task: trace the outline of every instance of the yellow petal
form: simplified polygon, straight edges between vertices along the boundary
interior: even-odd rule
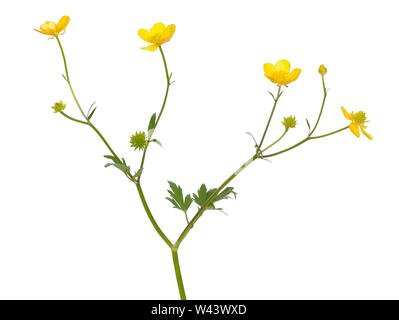
[[[60,32],[64,30],[69,23],[70,19],[69,16],[65,16],[61,17],[61,18],[57,24],[56,29],[57,27],[57,32]]]
[[[150,45],[146,47],[142,47],[141,49],[150,51],[154,51],[158,49],[157,48],[160,46],[153,44],[155,45]]]
[[[290,69],[290,65],[289,61],[285,60],[279,60],[275,65],[275,70],[278,71],[282,71],[288,73],[289,73]]]
[[[360,125],[360,128],[363,134],[370,140],[371,140],[373,139],[374,138],[363,129],[367,127],[364,126]]]
[[[342,105],[341,108],[341,109],[345,117],[346,118],[351,121],[355,120],[354,119],[354,117],[351,113],[350,115]]]
[[[360,136],[359,125],[357,123],[353,122],[349,125],[349,127],[350,129],[353,134],[359,138]]]
[[[40,29],[41,33],[49,35],[54,35],[56,32],[56,25],[55,23],[51,21],[48,21],[46,22],[40,26]]]
[[[300,75],[302,70],[298,68],[294,69],[288,76],[287,78],[288,83],[292,82],[298,79],[299,75]]]
[[[166,28],[164,24],[162,23],[156,23],[150,30],[150,35],[154,36],[158,35],[158,36],[162,34],[165,30]]]
[[[173,24],[172,24],[168,26],[163,33],[163,42],[168,42],[174,34],[175,32],[176,26]]]
[[[151,42],[150,39],[149,31],[144,29],[140,29],[139,31],[138,29],[138,34],[141,39],[147,42]]]
[[[266,77],[271,77],[275,71],[275,67],[270,63],[265,63],[263,67],[265,74]]]
[[[286,85],[288,83],[287,80],[287,73],[284,72],[286,71],[276,71],[273,76],[273,77],[275,81],[278,85]]]

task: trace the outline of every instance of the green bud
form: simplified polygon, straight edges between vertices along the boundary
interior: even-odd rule
[[[291,128],[295,128],[297,123],[296,118],[295,120],[295,116],[292,116],[292,115],[288,117],[284,117],[282,123],[286,128],[287,129]]]
[[[133,135],[130,138],[131,147],[135,150],[140,149],[138,150],[143,150],[148,144],[148,139],[147,141],[146,133],[142,131],[138,132],[137,132]]]
[[[64,110],[66,107],[66,106],[61,100],[60,102],[56,102],[52,108],[54,109],[54,113],[60,112]]]

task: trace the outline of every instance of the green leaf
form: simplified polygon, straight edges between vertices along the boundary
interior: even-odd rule
[[[96,102],[93,102],[90,107],[87,113],[87,117],[90,121],[90,119],[93,115],[96,109],[95,107],[92,111],[92,109]]]
[[[235,200],[236,198],[237,193],[232,190],[235,188],[231,187],[227,187],[219,193],[214,199],[213,202],[216,202],[222,200],[230,199],[232,198],[231,195],[235,196],[234,197]]]
[[[154,142],[158,144],[158,145],[162,147],[162,145],[160,141],[156,139],[152,139],[151,141],[150,139],[150,142]]]
[[[156,113],[155,113],[151,116],[148,126],[148,135],[150,138],[155,128],[156,118]]]
[[[236,192],[233,191],[233,187],[227,187],[224,189],[217,195],[214,198],[207,206],[205,210],[217,210],[222,211],[222,208],[216,208],[214,203],[218,201],[227,199],[231,199],[231,195],[233,195],[235,199],[236,197]],[[199,190],[198,189],[198,194],[193,194],[193,196],[195,203],[201,207],[206,203],[206,202],[213,194],[217,189],[215,188],[208,190],[207,189],[205,184],[202,184]]]
[[[109,155],[104,155],[104,157],[111,160],[116,163],[121,163],[116,159],[118,158],[113,157],[115,156]]]
[[[97,108],[98,107],[95,107],[88,116],[89,121],[90,120]]]
[[[308,119],[306,119],[307,125],[309,129],[309,133],[311,130],[310,125]]]
[[[139,177],[140,176],[143,169],[142,167],[140,170],[139,168],[138,172],[137,170],[133,176],[133,179]]]
[[[250,135],[252,138],[255,144],[255,148],[258,148],[258,146],[257,142],[255,138],[250,132],[246,132],[246,134]]]
[[[204,185],[203,183],[199,189],[197,194],[193,194],[194,201],[201,207],[205,204],[205,203],[216,190],[217,189],[213,189],[207,190],[205,183]],[[213,202],[209,203],[207,209],[215,209]]]
[[[106,168],[110,166],[113,166],[117,168],[122,171],[122,172],[126,174],[130,173],[130,166],[127,166],[126,163],[108,163],[103,166]]]
[[[180,186],[171,181],[168,181],[171,190],[167,190],[170,196],[165,198],[172,203],[174,208],[178,209],[186,213],[190,206],[193,201],[192,197],[189,194],[184,197],[182,189]]]

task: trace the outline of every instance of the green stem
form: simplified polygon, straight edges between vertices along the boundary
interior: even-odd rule
[[[201,207],[198,211],[197,213],[186,227],[173,246],[173,248],[177,250],[182,242],[194,225],[202,215],[208,206],[212,201],[223,189],[227,184],[231,181],[246,167],[256,159],[259,156],[255,155],[244,164],[234,173],[222,183],[222,184],[208,199]]]
[[[166,59],[162,49],[161,46],[159,48],[162,58],[164,66],[166,77],[167,84],[165,93],[162,105],[159,114],[157,118],[151,135],[153,134],[160,120],[164,110],[168,96],[170,85],[171,85],[170,80]],[[138,180],[140,180],[144,165],[146,155],[149,145],[148,145],[144,148],[139,170],[140,173],[138,177]],[[147,138],[151,139],[151,136]]]
[[[122,162],[121,160],[114,151],[111,147],[107,141],[96,127],[91,123],[91,122],[87,124],[97,133],[97,134],[101,139],[111,153],[120,163]]]
[[[158,225],[152,214],[150,209],[145,198],[143,191],[139,182],[136,185],[142,204],[146,212],[148,217],[154,228],[159,235],[170,248],[172,249],[173,245]]]
[[[75,101],[75,102],[83,116],[89,124],[90,122],[90,121],[84,112],[75,94],[70,81],[67,64],[63,48],[60,41],[58,36],[56,36],[57,41],[59,45],[61,51],[65,69],[66,75],[66,80]]]
[[[188,224],[189,224],[189,220],[188,217],[187,212],[184,212],[187,223]]]
[[[58,36],[56,36],[56,39],[60,48],[62,54],[65,70],[66,74],[66,78],[68,82],[69,80],[69,76],[67,64],[63,48],[60,41]]]
[[[274,97],[274,104],[270,115],[265,129],[261,140],[259,146],[260,149],[262,145],[269,127],[270,123],[272,118],[278,101],[281,95],[280,93],[281,91],[281,86],[279,86],[278,89],[277,95],[278,96]]]
[[[318,136],[311,137],[308,139],[317,139],[329,136],[349,128],[349,126],[345,126],[347,127],[344,127],[335,131],[322,135]]]
[[[172,254],[174,266],[176,277],[178,288],[181,300],[186,300],[186,296],[180,267],[178,255],[178,250],[173,248],[172,249]]]
[[[288,131],[288,128],[286,128],[282,135],[277,140],[267,147],[265,149],[261,150],[261,154],[262,153],[270,148],[279,142],[285,135]]]
[[[327,91],[325,85],[324,76],[322,76],[323,93],[324,93],[321,109],[319,113],[318,118],[314,127],[310,133],[309,134],[310,137],[316,129],[321,117],[324,107],[327,95]]]
[[[292,146],[278,152],[263,156],[262,157],[263,159],[266,158],[272,157],[284,153],[293,149],[308,141],[313,139],[317,139],[329,136],[342,131],[349,128],[349,126],[347,126],[345,127],[332,132],[322,135],[313,137],[309,136]]]
[[[88,123],[84,121],[79,120],[70,116],[66,114],[62,111],[59,112],[65,117],[71,120],[79,123],[88,125]]]
[[[101,139],[112,154],[119,162],[121,162],[120,158],[117,155],[104,137],[99,131],[90,121],[83,111],[79,102],[73,90],[70,80],[66,59],[63,48],[60,41],[58,36],[56,36],[57,41],[59,45],[61,51],[65,69],[66,77],[65,81],[66,80],[75,101],[75,102],[83,116],[86,120],[87,122],[76,119],[69,116],[62,112],[60,113],[67,118],[76,122],[89,125],[97,134]]]
[[[164,110],[166,103],[169,91],[170,84],[170,77],[168,71],[168,69],[164,53],[163,52],[161,45],[159,48],[160,52],[161,53],[165,71],[167,84],[166,90],[162,106],[158,116],[156,120],[154,129],[154,131],[157,126],[160,120]]]

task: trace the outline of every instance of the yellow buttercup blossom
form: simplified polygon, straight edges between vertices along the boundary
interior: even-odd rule
[[[142,29],[141,28],[138,32],[139,37],[148,43],[152,43],[149,46],[141,48],[142,49],[150,51],[154,51],[163,44],[169,41],[174,34],[176,28],[174,24],[172,24],[166,27],[163,23],[156,23],[150,30]]]
[[[47,21],[40,26],[40,30],[34,29],[36,31],[46,35],[54,36],[58,36],[59,34],[63,34],[65,31],[65,29],[69,23],[70,19],[68,16],[63,16],[61,18],[57,24],[51,21]]]
[[[320,64],[318,71],[320,75],[324,76],[327,72],[327,68],[322,64],[321,66]]]
[[[274,83],[275,83],[279,86],[283,85],[287,86],[287,84],[296,80],[299,76],[302,70],[297,68],[290,72],[291,67],[289,61],[285,60],[279,60],[275,65],[268,63],[264,64],[263,68],[265,73],[264,75]]]
[[[364,124],[370,121],[366,119],[366,114],[362,111],[355,113],[354,112],[348,113],[344,107],[342,106],[341,108],[344,115],[348,120],[352,121],[349,126],[349,127],[351,131],[355,136],[359,138],[360,137],[360,130],[364,135],[371,140],[374,138],[364,130],[364,129],[368,127]]]

